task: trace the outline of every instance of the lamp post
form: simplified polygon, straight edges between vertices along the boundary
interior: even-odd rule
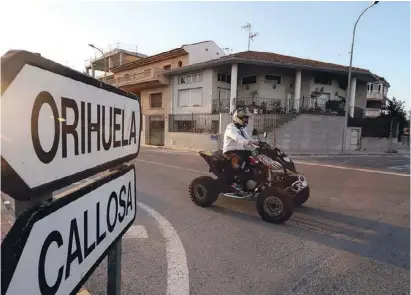
[[[94,49],[98,50],[102,55],[104,60],[104,82],[106,82],[106,73],[107,69],[106,64],[106,57],[104,53],[100,48],[96,47],[92,44],[87,44]]]
[[[344,127],[343,130],[342,145],[341,150],[344,151],[347,133],[348,116],[349,110],[349,105],[351,93],[351,78],[352,66],[353,54],[355,38],[355,34],[357,25],[359,21],[365,12],[372,7],[379,3],[379,1],[374,1],[373,3],[363,10],[361,14],[359,16],[356,21],[353,29],[352,40],[350,55],[350,61],[348,73],[348,81],[346,94],[345,113]]]

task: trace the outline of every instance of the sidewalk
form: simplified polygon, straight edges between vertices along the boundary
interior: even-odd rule
[[[351,156],[409,156],[410,154],[409,149],[398,149],[397,153],[378,152],[358,151],[348,151],[344,152],[338,151],[284,151],[287,155],[292,156]],[[196,149],[189,147],[179,147],[175,146],[171,147],[160,146],[146,145],[141,145],[141,147],[146,148],[162,149],[167,150],[171,150],[196,153],[203,149]]]

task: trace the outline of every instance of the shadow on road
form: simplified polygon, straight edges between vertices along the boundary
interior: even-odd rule
[[[235,211],[228,208],[213,206],[208,209],[219,213],[255,223],[261,226],[322,244],[335,249],[342,250],[367,258],[396,266],[402,268],[409,269],[410,265],[410,228],[403,227],[377,221],[324,210],[311,207],[306,207],[296,208],[294,215],[286,224],[282,225],[269,224],[261,220],[260,216],[250,215],[247,213]]]

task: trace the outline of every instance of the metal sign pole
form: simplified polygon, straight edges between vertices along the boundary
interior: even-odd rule
[[[108,273],[107,294],[110,295],[121,295],[121,261],[122,241],[121,237],[116,244],[112,248],[109,252],[108,257],[108,270],[107,275]]]

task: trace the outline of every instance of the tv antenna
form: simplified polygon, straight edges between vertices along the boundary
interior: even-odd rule
[[[242,26],[242,28],[247,30],[248,32],[248,51],[250,51],[250,41],[254,41],[254,38],[258,36],[259,34],[258,32],[254,33],[252,33],[251,28],[252,27],[250,23],[247,22],[246,25]]]
[[[231,48],[227,48],[229,47],[221,49],[227,54],[225,55],[231,55],[233,51],[233,49]]]

